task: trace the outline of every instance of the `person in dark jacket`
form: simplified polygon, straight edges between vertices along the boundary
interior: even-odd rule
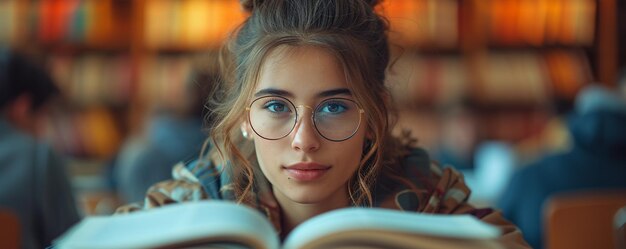
[[[520,227],[526,240],[535,248],[542,248],[543,244],[543,212],[542,208],[546,200],[554,194],[576,190],[626,189],[626,142],[626,100],[617,93],[596,85],[592,85],[582,90],[576,100],[574,112],[568,117],[568,127],[573,141],[571,148],[565,152],[550,154],[535,162],[521,169],[512,176],[510,183],[498,203],[505,216]]]
[[[21,229],[21,243],[20,248],[44,248],[51,244],[52,240],[60,235],[80,219],[64,161],[49,145],[40,141],[36,137],[41,133],[39,127],[46,115],[46,105],[59,91],[48,74],[43,70],[15,53],[0,50],[0,208],[8,210],[16,215],[19,221]]]
[[[207,97],[209,89],[218,76],[213,72],[194,72],[185,83],[185,99],[181,99],[176,105],[155,105],[146,120],[147,129],[141,134],[129,138],[120,151],[116,160],[112,173],[113,179],[117,186],[117,192],[125,203],[142,201],[149,187],[161,181],[171,178],[172,166],[182,159],[195,158],[201,149],[206,138],[203,128],[204,102]]]

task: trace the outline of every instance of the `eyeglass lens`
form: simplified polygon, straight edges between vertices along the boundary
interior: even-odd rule
[[[296,125],[298,118],[298,114],[302,114],[306,108],[301,108],[300,113],[293,103],[286,98],[275,96],[265,96],[257,99],[252,102],[249,110],[249,121],[254,131],[260,136],[266,139],[274,140],[282,138],[290,134]],[[313,111],[313,122],[319,134],[325,138],[332,141],[340,141],[348,139],[355,134],[359,127],[361,119],[360,115],[361,109],[354,101],[342,98],[332,98],[322,101]]]

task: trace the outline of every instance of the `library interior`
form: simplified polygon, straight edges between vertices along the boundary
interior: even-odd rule
[[[592,228],[607,234],[612,239],[595,239],[593,248],[612,248],[620,243],[613,224],[619,207],[626,213],[626,128],[626,97],[626,2],[617,0],[384,0],[374,9],[388,20],[391,60],[385,83],[393,98],[397,114],[394,135],[412,137],[440,167],[451,167],[463,173],[465,182],[472,191],[468,202],[478,207],[494,207],[519,226],[528,242],[538,248],[575,248],[558,246],[566,230],[552,223],[553,213],[563,201],[586,195],[595,195],[592,204],[610,202],[612,206],[604,217],[585,221],[590,227],[601,221],[612,226]],[[142,200],[149,186],[171,177],[171,168],[179,162],[198,158],[212,122],[205,101],[220,76],[220,52],[225,40],[249,16],[238,0],[1,0],[0,5],[0,65],[4,68],[11,56],[17,55],[48,74],[58,91],[46,107],[47,116],[36,123],[36,139],[50,145],[62,163],[59,169],[70,179],[68,188],[80,217],[112,214],[121,205]],[[1,152],[16,145],[3,137],[5,126],[4,116],[0,116],[0,186],[0,195],[22,188],[7,185],[15,155]],[[56,183],[48,183],[50,192],[63,191]],[[11,75],[11,67],[7,66],[0,73]],[[6,223],[0,223],[1,231],[10,230]],[[605,207],[594,207],[591,213],[596,214]],[[0,196],[0,214],[6,203]],[[622,232],[626,218],[621,215]],[[596,199],[606,194],[606,200]]]

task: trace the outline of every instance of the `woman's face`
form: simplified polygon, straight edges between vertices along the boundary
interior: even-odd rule
[[[321,48],[301,46],[303,47],[279,47],[273,50],[264,61],[251,101],[264,96],[274,96],[261,99],[252,104],[247,120],[242,127],[253,141],[261,170],[272,185],[274,194],[279,201],[289,201],[302,204],[329,203],[339,204],[348,202],[347,182],[355,174],[361,158],[366,131],[364,116],[359,111],[359,107],[351,104],[355,99],[348,87],[343,69],[335,57]],[[353,137],[339,142],[327,140],[325,136],[339,140],[353,133]],[[279,137],[286,134],[281,139],[271,140],[265,139]],[[316,115],[315,124],[311,116],[314,111]],[[320,129],[321,135],[316,129],[316,125]],[[297,117],[294,125],[296,109]],[[348,127],[340,130],[340,126]]]

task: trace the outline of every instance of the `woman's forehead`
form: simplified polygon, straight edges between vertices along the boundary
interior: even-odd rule
[[[311,46],[280,46],[270,52],[264,61],[260,69],[257,83],[255,87],[254,94],[267,89],[273,89],[287,92],[292,94],[296,98],[301,98],[314,97],[320,93],[332,90],[349,88],[346,75],[342,66],[334,54],[323,48]]]

